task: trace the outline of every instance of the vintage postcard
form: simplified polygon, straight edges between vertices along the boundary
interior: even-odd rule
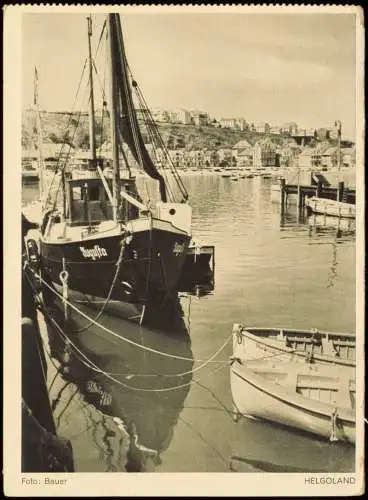
[[[4,6],[4,194],[4,491],[7,496],[354,496],[364,492],[364,114],[364,14],[358,7],[246,6]]]

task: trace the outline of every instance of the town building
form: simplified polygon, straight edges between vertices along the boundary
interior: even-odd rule
[[[283,124],[281,128],[280,129],[281,134],[285,135],[289,135],[291,136],[295,135],[298,131],[298,125],[294,122],[288,122],[284,124]]]
[[[193,150],[186,153],[191,167],[196,168],[200,168],[203,166],[204,162],[204,151],[202,150]]]
[[[327,128],[320,128],[316,129],[316,138],[321,141],[324,141],[329,138],[329,133]]]
[[[253,148],[251,144],[248,140],[244,139],[234,145],[232,149],[232,157],[237,161],[237,166],[244,167],[249,167],[253,166]]]
[[[160,108],[156,108],[151,111],[153,117],[155,121],[162,122],[169,122],[170,120],[170,115],[168,111]]]
[[[270,167],[274,167],[277,165],[276,150],[276,145],[272,141],[268,139],[263,139],[265,140],[258,141],[255,145],[253,149],[253,163],[254,167],[259,168]]]
[[[191,116],[194,124],[198,127],[208,125],[210,121],[210,118],[208,114],[204,112],[196,110],[191,112]]]
[[[285,168],[293,167],[297,165],[297,159],[301,151],[300,147],[294,139],[290,137],[284,138],[283,143],[276,147],[276,154],[278,155],[279,163],[280,167]]]
[[[297,142],[299,145],[306,146],[311,143],[312,140],[315,139],[316,134],[316,130],[314,129],[308,128],[310,129],[298,129],[298,131],[294,134],[292,136]]]
[[[264,122],[261,122],[254,124],[254,128],[256,132],[261,133],[269,133],[270,129],[270,125],[268,123]]]
[[[237,118],[237,122],[236,126],[241,130],[239,131],[244,131],[248,129],[248,125],[245,119],[243,118]]]
[[[309,147],[305,147],[298,157],[298,166],[301,168],[320,168],[322,163],[322,152],[315,148]]]
[[[177,111],[178,115],[178,119],[180,123],[182,123],[186,125],[188,125],[192,123],[192,117],[189,111],[184,109],[181,109]]]
[[[329,147],[321,153],[321,166],[324,167],[331,168],[335,168],[338,164],[338,152],[336,147]]]
[[[237,119],[235,118],[221,118],[220,121],[221,127],[224,128],[236,129],[238,124],[237,123]]]
[[[339,135],[339,130],[337,128],[333,127],[328,129],[329,138],[332,139],[337,140]]]
[[[281,131],[281,128],[277,126],[273,126],[271,127],[270,125],[269,133],[275,135],[280,135]]]
[[[227,148],[221,148],[217,150],[217,151],[220,163],[223,161],[226,161],[231,160],[232,156],[232,150]]]
[[[343,167],[354,167],[356,162],[355,161],[355,148],[342,148],[341,151],[341,156],[342,160],[341,162]]]

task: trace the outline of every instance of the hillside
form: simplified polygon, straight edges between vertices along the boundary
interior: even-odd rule
[[[253,145],[260,139],[269,136],[276,144],[281,144],[284,138],[276,135],[262,134],[256,132],[235,130],[210,126],[201,126],[165,123],[158,123],[158,127],[166,146],[170,149],[185,148],[189,150],[231,148],[240,140],[246,139]],[[44,142],[51,142],[56,143],[67,142],[78,148],[88,148],[89,144],[88,119],[88,114],[42,111],[41,118],[44,138]],[[22,116],[22,148],[31,149],[37,143],[36,132],[36,120],[33,110],[25,110]],[[96,116],[96,139],[97,147],[109,138],[110,133],[108,119],[106,115],[102,121],[101,116]],[[330,140],[331,145],[335,145],[336,141]],[[146,142],[150,142],[146,136]]]

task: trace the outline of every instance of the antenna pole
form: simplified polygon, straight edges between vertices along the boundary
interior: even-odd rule
[[[95,112],[94,101],[93,78],[93,67],[91,46],[92,26],[92,21],[91,16],[87,17],[88,29],[88,44],[89,66],[89,74],[90,96],[90,119],[89,123],[90,141],[90,148],[91,156],[93,167],[97,166],[96,165],[96,155],[95,132]]]
[[[43,203],[44,189],[43,166],[43,150],[42,152],[43,144],[43,134],[40,116],[38,97],[38,72],[35,66],[34,85],[34,105],[36,113],[37,132],[38,148],[38,163],[39,185],[39,192],[41,203]]]

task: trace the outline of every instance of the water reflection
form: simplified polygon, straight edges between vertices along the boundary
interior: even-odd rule
[[[116,317],[102,318],[102,324],[118,334],[114,336],[98,327],[72,335],[70,331],[88,323],[73,316],[69,325],[69,337],[82,353],[76,352],[72,345],[66,348],[64,339],[55,331],[52,344],[64,367],[53,358],[61,373],[51,385],[53,400],[68,381],[55,409],[57,418],[78,386],[78,391],[61,417],[60,429],[73,443],[77,471],[134,470],[153,470],[163,472],[227,472],[230,460],[234,469],[244,472],[281,471],[283,467],[332,472],[353,471],[355,448],[322,441],[265,423],[242,420],[234,424],[231,413],[232,405],[229,379],[228,358],[231,354],[230,343],[214,360],[192,376],[193,354],[197,363],[210,358],[230,335],[233,322],[243,322],[250,326],[287,326],[304,329],[315,327],[331,331],[355,331],[355,233],[347,231],[342,220],[338,229],[334,220],[300,216],[292,205],[281,220],[277,204],[271,205],[270,182],[259,178],[240,180],[234,183],[221,177],[207,175],[187,178],[193,212],[193,233],[199,241],[216,246],[216,290],[202,296],[202,290],[181,294],[180,299],[184,312],[182,317],[177,303],[171,314],[151,312],[151,328],[143,328]],[[181,360],[160,357],[152,352],[144,351],[122,340],[122,336],[144,346],[190,358]],[[90,316],[95,317],[100,309],[89,311],[81,306]],[[169,391],[152,392],[155,388]],[[231,457],[245,459],[235,461]]]
[[[302,472],[307,473],[332,472],[354,472],[354,464],[355,447],[346,443],[338,442],[331,443],[295,429],[290,428],[257,419],[249,419],[244,417],[235,425],[238,426],[234,440],[230,460],[230,467],[235,472],[274,472],[295,473]],[[241,438],[246,434],[247,440]]]
[[[333,236],[337,238],[348,237],[352,240],[356,234],[356,223],[354,219],[350,219],[319,214],[313,214],[308,216],[305,212],[296,209],[283,212],[285,213],[280,212],[280,226],[281,230],[296,229],[298,228],[302,229],[307,226],[308,234],[310,237],[322,235]]]
[[[356,232],[356,223],[354,219],[347,219],[318,214],[314,214],[308,217],[308,224],[311,232],[314,231],[318,234],[334,234],[337,238],[341,238],[345,236],[350,236],[354,237]]]
[[[72,381],[77,388],[56,418],[59,425],[67,408],[78,391],[87,405],[78,414],[78,418],[85,421],[84,425],[92,430],[92,438],[100,453],[99,460],[105,462],[108,472],[121,469],[134,472],[154,470],[161,462],[161,454],[169,445],[192,380],[193,357],[190,345],[190,338],[184,322],[179,299],[175,307],[171,302],[170,310],[152,318],[150,330],[109,315],[99,319],[106,330],[94,326],[76,335],[67,333],[82,327],[76,313],[65,323],[61,309],[54,302],[52,311],[53,323],[48,324],[48,335],[52,356],[59,361],[64,384],[55,397],[53,407],[54,412],[62,394]],[[125,436],[126,449],[123,455],[120,442]],[[99,416],[89,410],[90,404],[99,411]],[[110,416],[116,425],[114,430],[106,416]],[[113,337],[108,331],[117,333]]]
[[[338,245],[346,241],[351,241],[355,239],[356,231],[355,219],[347,219],[320,214],[313,214],[308,216],[303,212],[296,210],[284,212],[280,214],[280,227],[282,231],[291,231],[294,236],[295,231],[307,231],[308,236],[312,243],[316,240],[321,240],[325,243],[331,246],[331,253],[328,262],[328,275],[325,284],[327,288],[334,287],[338,274]]]

